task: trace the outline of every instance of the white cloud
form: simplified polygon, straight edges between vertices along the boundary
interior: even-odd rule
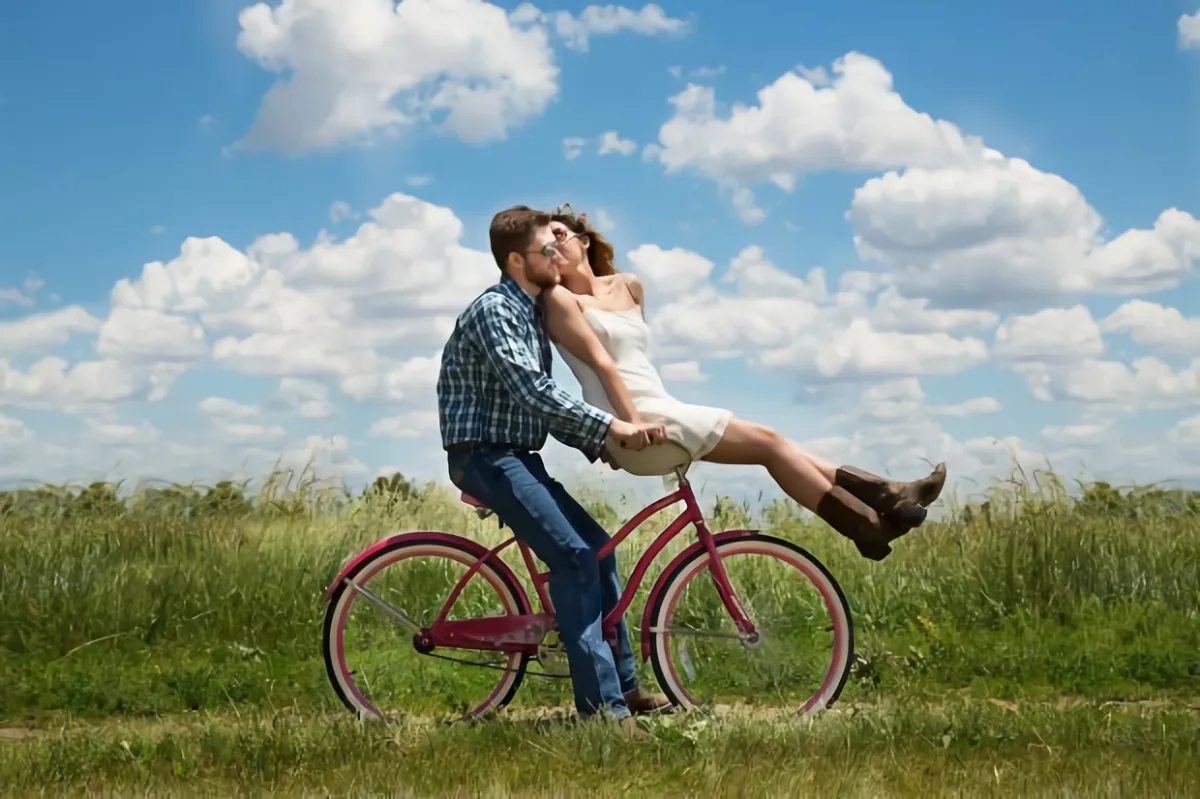
[[[708,381],[709,375],[702,372],[699,362],[695,360],[665,363],[660,370],[662,378],[668,382],[702,383]]]
[[[208,346],[202,326],[191,319],[153,309],[115,306],[99,329],[95,350],[100,356],[116,360],[155,363],[171,361],[186,362],[197,360],[207,356]]]
[[[11,303],[22,306],[28,307],[33,305],[33,300],[23,294],[20,290],[13,288],[0,288],[0,304],[7,303]]]
[[[995,334],[994,353],[998,359],[1009,362],[1076,362],[1101,355],[1105,351],[1100,329],[1085,306],[1078,305],[1068,309],[1048,308],[1031,315],[1008,318],[1000,325]]]
[[[936,415],[962,418],[977,415],[993,414],[1001,411],[1001,403],[993,397],[977,397],[960,403],[944,405],[931,406],[931,412]]]
[[[447,334],[464,296],[470,296],[496,280],[497,272],[489,254],[461,246],[462,223],[449,209],[431,205],[406,195],[393,194],[367,213],[367,220],[343,242],[325,235],[304,249],[290,233],[264,235],[241,253],[219,239],[187,239],[172,262],[147,264],[140,279],[119,281],[113,292],[114,313],[122,307],[150,308],[163,313],[192,317],[219,336],[211,348],[215,363],[245,373],[298,377],[333,376],[342,381],[343,391],[358,394],[406,365],[407,360],[386,353]]]
[[[1089,423],[1055,426],[1045,426],[1041,432],[1043,438],[1056,443],[1066,443],[1093,442],[1108,433],[1112,426],[1111,421],[1106,423]]]
[[[743,186],[732,191],[731,202],[739,218],[743,223],[751,226],[761,224],[766,219],[766,212],[758,206],[755,196],[751,190]]]
[[[1177,23],[1178,37],[1179,46],[1182,48],[1191,48],[1200,47],[1200,11],[1189,15],[1185,14],[1180,16]]]
[[[632,140],[620,138],[616,131],[606,131],[601,136],[599,150],[599,155],[604,155],[614,153],[624,156],[632,155],[637,150],[637,144]]]
[[[426,175],[410,175],[405,180],[406,185],[410,187],[417,188],[431,184],[433,181],[433,177]]]
[[[236,422],[223,419],[215,418],[213,424],[215,432],[226,439],[240,442],[245,441],[261,442],[276,441],[286,438],[287,432],[281,425],[265,425],[254,423]]]
[[[653,245],[643,245],[626,256],[647,287],[648,316],[655,335],[655,349],[666,359],[684,359],[702,348],[713,358],[748,357],[759,366],[789,369],[819,380],[861,379],[865,377],[955,373],[986,360],[987,344],[976,338],[951,336],[948,331],[959,326],[988,327],[995,319],[975,312],[927,310],[921,301],[912,302],[892,291],[882,306],[872,307],[867,295],[850,291],[829,293],[823,269],[815,268],[805,278],[785,272],[768,260],[761,246],[744,247],[715,285],[709,278],[715,265],[698,254],[678,248],[666,251]],[[898,306],[907,314],[898,328],[890,327],[896,320]],[[717,291],[717,286],[732,285],[733,293]]]
[[[7,446],[13,446],[32,440],[34,434],[23,421],[0,413],[0,444]]]
[[[1136,342],[1165,353],[1200,356],[1200,318],[1183,316],[1179,310],[1143,300],[1136,299],[1125,303],[1104,319],[1101,325],[1105,332],[1127,332]]]
[[[1141,357],[1129,365],[1118,361],[1091,359],[1063,366],[1055,366],[1036,362],[1019,366],[1015,369],[1025,378],[1032,394],[1038,400],[1049,402],[1065,400],[1108,406],[1115,412],[1123,413],[1200,406],[1200,359],[1193,360],[1188,366],[1177,371],[1157,357]]]
[[[856,191],[847,219],[854,225],[856,247],[862,258],[888,267],[890,281],[903,288],[949,302],[984,304],[1003,300],[1084,292],[1137,293],[1175,287],[1200,256],[1200,223],[1187,213],[1172,208],[1161,213],[1151,230],[1130,230],[1106,241],[1102,237],[1103,221],[1075,186],[1058,176],[1039,171],[1023,160],[992,155],[983,164],[935,169],[912,168],[871,179]]]
[[[108,444],[145,444],[157,441],[160,437],[160,432],[149,421],[136,425],[106,422],[90,418],[85,420],[86,427],[94,440]]]
[[[646,286],[647,290],[660,292],[667,296],[683,293],[706,283],[714,267],[713,263],[699,254],[678,248],[664,250],[654,244],[644,244],[626,254],[639,278]]]
[[[335,224],[354,215],[353,209],[346,201],[338,200],[331,204],[328,214],[331,222]]]
[[[331,416],[333,412],[329,397],[329,390],[327,386],[316,381],[301,378],[285,377],[280,382],[277,393],[277,399],[284,407],[294,411],[300,418],[311,419],[322,419]]]
[[[284,0],[273,7],[262,1],[239,12],[238,50],[278,77],[262,99],[254,121],[239,144],[293,152],[372,142],[380,137],[395,136],[416,124],[431,124],[467,143],[481,144],[505,138],[510,130],[541,114],[559,94],[559,72],[550,43],[550,30],[570,48],[586,52],[590,37],[625,31],[646,36],[684,34],[690,26],[684,21],[667,16],[660,6],[649,4],[636,11],[618,5],[588,6],[576,17],[565,11],[544,13],[525,2],[510,12],[483,0]]]
[[[278,77],[266,94],[243,142],[293,152],[367,141],[376,136],[394,134],[415,123],[440,119],[437,126],[466,142],[481,143],[503,138],[508,130],[541,113],[559,92],[558,71],[545,29],[516,25],[501,7],[479,0],[364,0],[285,0],[276,6],[258,3],[239,12],[238,49]]]
[[[644,36],[676,36],[686,34],[690,28],[688,21],[668,16],[658,4],[647,4],[637,11],[621,6],[610,4],[602,6],[589,5],[577,17],[565,11],[543,12],[531,4],[526,2],[517,7],[509,17],[516,24],[543,23],[549,25],[569,49],[584,52],[588,52],[590,36],[611,35],[624,31]]]
[[[101,322],[79,306],[73,305],[59,310],[29,315],[14,321],[0,322],[0,354],[35,351],[67,342],[73,335],[96,332]]]
[[[567,160],[573,160],[577,158],[581,155],[583,148],[586,143],[586,139],[579,137],[566,137],[562,139],[564,155]]]
[[[610,233],[617,228],[617,223],[604,208],[598,207],[592,212],[588,214],[588,222],[593,229],[599,232],[606,233]]]
[[[62,358],[47,356],[37,361],[24,371],[12,367],[7,360],[0,358],[0,406],[7,405],[45,410],[76,411],[91,403],[125,400],[151,388],[151,375],[146,373],[137,375],[114,361],[83,361],[72,365]]]
[[[438,430],[438,415],[436,411],[421,410],[419,411],[410,411],[394,416],[381,419],[372,424],[368,432],[369,437],[378,435],[396,438],[416,438]]]
[[[790,70],[758,93],[757,106],[734,105],[727,116],[719,116],[713,88],[692,84],[670,99],[675,115],[660,127],[655,157],[670,174],[691,169],[724,184],[741,185],[770,180],[787,184],[805,172],[838,169],[883,169],[904,166],[938,167],[976,162],[984,156],[981,141],[964,136],[955,126],[911,109],[893,89],[891,74],[874,58],[851,52],[833,63],[833,84],[824,88]]]
[[[230,399],[212,396],[206,398],[199,403],[198,407],[201,412],[209,416],[229,420],[242,420],[254,418],[260,415],[261,410],[258,406],[239,403]]]

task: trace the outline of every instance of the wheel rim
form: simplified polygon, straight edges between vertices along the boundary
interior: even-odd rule
[[[350,586],[343,586],[334,597],[329,648],[330,672],[340,693],[360,716],[382,722],[403,717],[474,717],[508,699],[523,675],[526,658],[522,654],[439,648],[434,654],[491,664],[493,668],[450,662],[416,652],[411,635]],[[422,626],[432,623],[455,584],[478,558],[453,546],[431,543],[406,546],[380,555],[352,577],[355,583],[404,611]],[[497,571],[484,565],[475,572],[452,608],[448,619],[522,613],[519,600]],[[418,566],[417,559],[423,559],[415,578],[398,567]],[[407,700],[408,708],[392,707],[394,700]],[[481,700],[459,698],[483,695]]]
[[[652,652],[660,679],[681,704],[697,707],[713,704],[733,708],[781,704],[806,716],[827,708],[840,692],[851,661],[852,631],[845,602],[833,581],[809,557],[779,542],[751,540],[723,543],[718,547],[738,600],[761,633],[761,640],[745,645],[733,637],[718,638],[683,633],[698,630],[734,635],[737,631],[708,574],[709,556],[705,552],[684,565],[664,590],[655,619]]]

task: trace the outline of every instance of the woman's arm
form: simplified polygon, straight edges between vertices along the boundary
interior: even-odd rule
[[[561,287],[555,287],[543,292],[546,326],[551,339],[560,344],[569,352],[592,369],[605,389],[606,395],[618,418],[634,424],[642,422],[631,397],[610,356],[594,332],[587,323],[581,308],[569,290]]]

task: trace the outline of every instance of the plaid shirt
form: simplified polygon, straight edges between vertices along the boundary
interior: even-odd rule
[[[443,351],[437,386],[439,417],[443,447],[468,442],[507,444],[535,451],[543,447],[549,433],[565,445],[581,450],[593,462],[599,457],[613,415],[571,397],[550,378],[552,359],[549,340],[541,321],[541,309],[517,283],[505,274],[497,285],[488,288],[463,311]]]

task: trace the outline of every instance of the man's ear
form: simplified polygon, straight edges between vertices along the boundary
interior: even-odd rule
[[[523,266],[523,258],[520,253],[514,252],[510,252],[507,257],[506,264],[506,271],[509,269],[515,269],[520,270]]]

